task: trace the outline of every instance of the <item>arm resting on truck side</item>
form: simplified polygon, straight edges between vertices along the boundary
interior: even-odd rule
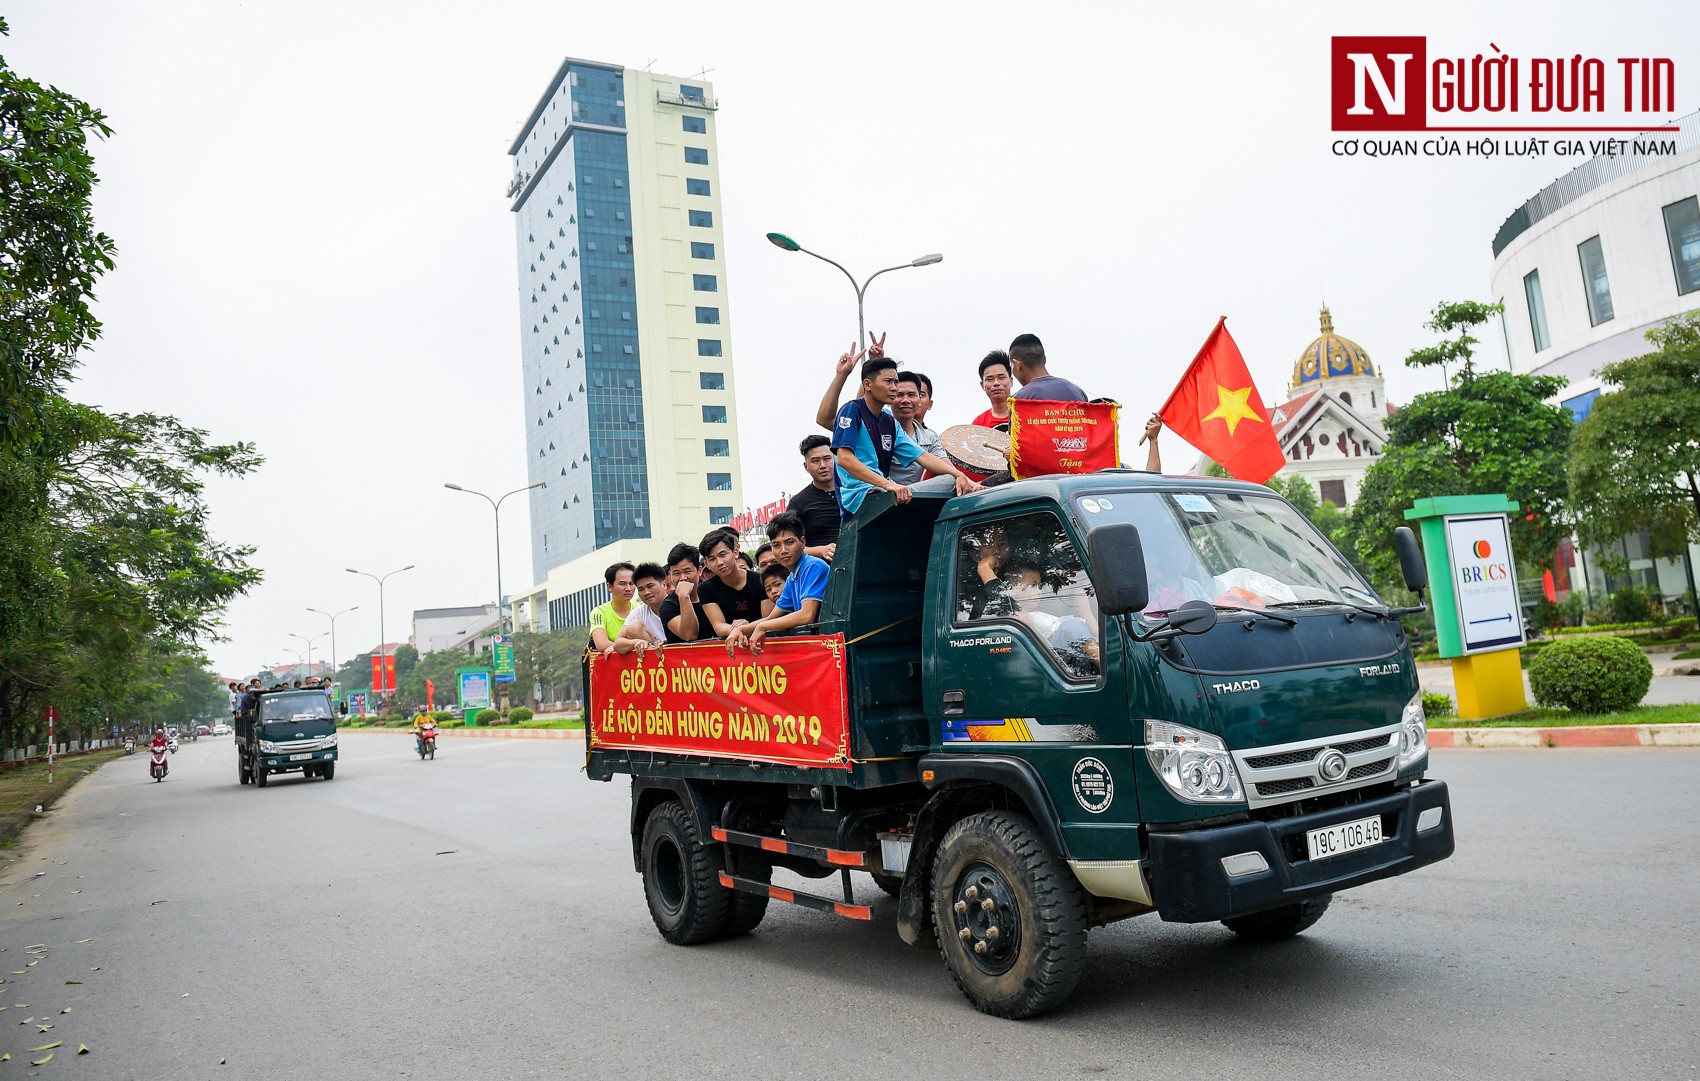
[[[781,633],[805,627],[816,621],[822,602],[816,599],[804,599],[798,612],[779,612],[757,621],[735,628],[727,638],[727,649],[730,654],[740,647],[747,648],[757,656],[762,652],[766,636],[770,633]]]

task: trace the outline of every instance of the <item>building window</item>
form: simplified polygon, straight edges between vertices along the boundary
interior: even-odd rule
[[[700,324],[719,324],[719,309],[712,307],[699,307],[695,309],[696,322]]]
[[[679,92],[682,97],[695,101],[700,102],[704,100],[704,93],[703,88],[680,83]]]
[[[727,422],[727,411],[725,406],[721,405],[701,405],[702,419],[704,423],[723,424]]]
[[[1700,198],[1692,197],[1664,207],[1663,212],[1669,248],[1679,295],[1700,290]]]
[[[686,178],[686,190],[688,195],[705,196],[711,195],[709,180],[699,178]]]
[[[702,357],[722,357],[722,344],[719,340],[699,339],[697,343],[698,355]]]
[[[699,389],[704,390],[725,390],[724,374],[716,372],[699,372]]]
[[[730,473],[707,473],[707,488],[711,491],[730,491],[732,486]]]
[[[693,288],[697,291],[717,292],[717,276],[708,274],[694,274],[693,279]]]
[[[1322,500],[1342,508],[1346,506],[1345,480],[1334,479],[1336,480],[1323,480],[1319,482],[1319,492]]]
[[[1613,310],[1608,278],[1599,235],[1579,244],[1578,251],[1591,325],[1596,326],[1613,318]]]
[[[700,133],[706,133],[706,124],[704,118],[696,116],[684,116],[682,119],[683,130],[687,132]]]
[[[728,506],[710,506],[709,511],[711,525],[725,525],[729,523],[734,509]]]
[[[706,457],[730,457],[729,440],[725,439],[705,439],[704,444],[704,451]]]
[[[692,210],[688,212],[689,225],[696,227],[712,227],[713,223],[712,213],[708,211],[696,210]]]
[[[684,147],[684,159],[686,163],[704,165],[708,165],[708,154],[706,149],[698,147]]]
[[[715,259],[715,253],[714,244],[709,242],[692,242],[690,246],[691,250],[691,257],[697,259]]]
[[[1533,270],[1524,277],[1526,299],[1535,351],[1539,352],[1547,348],[1549,344],[1547,320],[1538,270]]]

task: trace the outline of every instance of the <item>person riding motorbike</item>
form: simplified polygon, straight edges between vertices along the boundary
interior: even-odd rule
[[[150,769],[154,776],[156,781],[163,779],[168,771],[167,753],[169,746],[169,741],[163,728],[158,728],[150,745],[151,752]]]
[[[434,740],[437,727],[436,722],[432,716],[424,711],[419,711],[413,718],[413,729],[416,740],[416,749],[422,749],[425,741],[427,732],[431,733]]]
[[[166,749],[169,745],[169,741],[163,728],[157,728],[151,743],[151,747],[155,749]]]

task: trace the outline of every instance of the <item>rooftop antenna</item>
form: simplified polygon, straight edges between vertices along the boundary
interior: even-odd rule
[[[657,57],[648,61],[644,66],[644,71],[649,72],[655,63],[659,61]]]
[[[702,78],[716,69],[711,68],[705,68],[695,74],[692,78]]]

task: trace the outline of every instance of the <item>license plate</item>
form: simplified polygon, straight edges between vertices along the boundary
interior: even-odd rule
[[[293,754],[289,756],[289,761],[300,761],[309,760],[315,757],[310,753],[303,754]]]
[[[1310,831],[1306,834],[1309,858],[1315,860],[1327,858],[1379,844],[1384,840],[1380,815]]]

